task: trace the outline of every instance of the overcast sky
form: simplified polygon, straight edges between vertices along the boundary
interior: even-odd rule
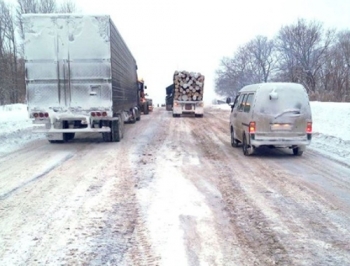
[[[304,18],[308,20],[316,20],[324,23],[326,27],[333,27],[337,29],[350,29],[350,0],[244,0],[240,1],[232,0],[135,0],[75,0],[78,9],[87,14],[109,14],[135,58],[139,68],[139,76],[143,77],[148,86],[148,93],[154,99],[154,103],[163,103],[165,96],[165,87],[172,83],[172,77],[175,70],[184,70],[200,72],[206,77],[204,92],[206,101],[210,102],[214,95],[214,86],[215,70],[219,67],[220,61],[224,56],[232,56],[237,48],[259,35],[274,37],[282,26],[292,24],[299,18]],[[7,0],[15,2],[17,0]]]

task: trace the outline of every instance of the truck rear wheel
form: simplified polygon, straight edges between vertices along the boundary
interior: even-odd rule
[[[134,124],[135,122],[136,124],[137,118],[137,114],[134,108],[131,110],[132,119],[131,117],[130,123]]]
[[[148,110],[149,107],[147,102],[145,102],[143,107],[144,109],[144,113],[145,115],[149,114],[149,108]]]
[[[64,142],[74,139],[75,135],[75,133],[63,133],[63,136]]]
[[[138,110],[137,113],[136,121],[140,121],[141,119],[141,112],[142,111]]]
[[[123,127],[122,122],[120,116],[118,121],[115,121],[117,120],[111,122],[111,141],[114,142],[120,142],[123,136]]]

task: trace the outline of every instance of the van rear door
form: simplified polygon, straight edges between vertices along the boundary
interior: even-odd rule
[[[260,91],[256,103],[255,110],[260,114],[256,122],[257,132],[267,134],[272,137],[274,136],[293,137],[299,137],[306,134],[307,122],[311,122],[311,110],[307,94],[301,86],[295,86],[288,87],[282,86],[266,90],[265,88]]]

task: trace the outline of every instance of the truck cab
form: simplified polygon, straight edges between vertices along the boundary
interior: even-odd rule
[[[146,95],[145,91],[147,88],[147,86],[145,84],[143,79],[142,78],[138,80],[139,94],[139,108],[140,112],[141,112],[146,115],[149,114],[149,103],[146,98],[147,94]]]

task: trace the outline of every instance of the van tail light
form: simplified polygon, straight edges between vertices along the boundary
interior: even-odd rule
[[[312,133],[312,122],[307,122],[306,132],[308,133]]]
[[[256,131],[256,123],[254,122],[250,122],[249,125],[249,133],[254,134]]]

